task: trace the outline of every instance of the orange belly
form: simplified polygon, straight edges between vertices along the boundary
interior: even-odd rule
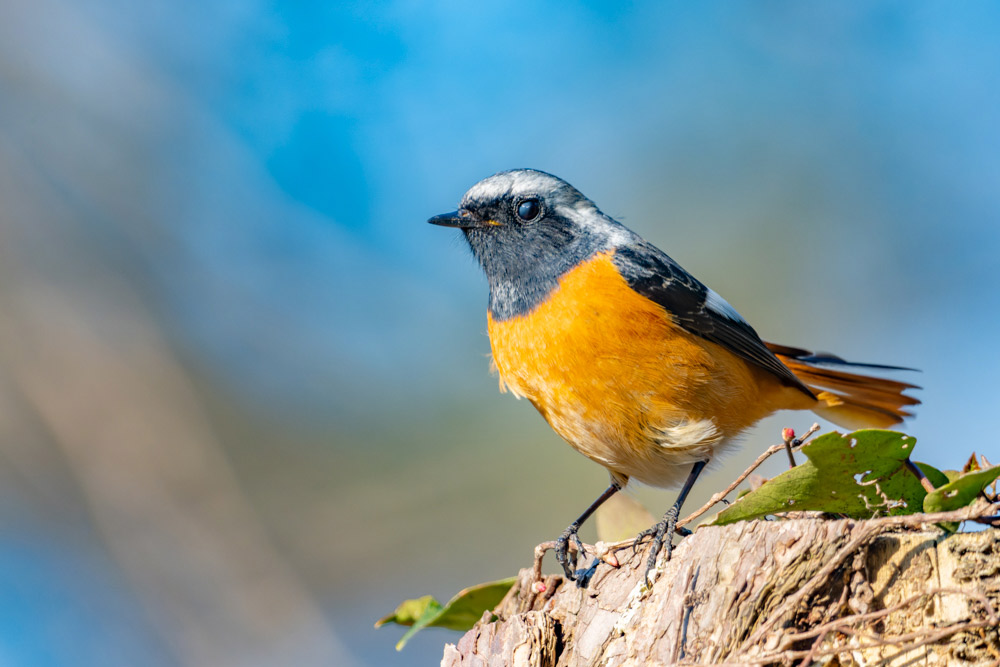
[[[620,482],[632,477],[655,486],[675,486],[687,476],[692,462],[709,459],[730,444],[735,436],[765,416],[781,408],[807,408],[813,400],[782,384],[775,376],[742,360],[722,347],[693,335],[678,326],[663,308],[632,290],[611,261],[611,253],[601,253],[565,274],[549,298],[529,314],[502,321],[489,318],[488,327],[494,361],[502,381],[516,396],[528,398],[561,437],[583,454],[606,467]]]

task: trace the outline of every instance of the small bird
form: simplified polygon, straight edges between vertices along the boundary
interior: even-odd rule
[[[903,420],[918,400],[902,393],[916,385],[865,375],[857,369],[901,369],[897,367],[847,362],[835,356],[766,342],[726,300],[693,277],[664,252],[604,213],[569,183],[539,170],[521,169],[497,173],[475,184],[463,197],[457,211],[429,218],[432,224],[461,229],[489,284],[487,322],[493,362],[505,389],[530,401],[563,440],[610,472],[610,485],[559,537],[555,554],[568,579],[586,582],[588,570],[577,570],[568,552],[571,541],[584,554],[578,531],[584,520],[632,479],[657,487],[681,487],[677,500],[659,522],[636,539],[652,538],[646,577],[665,544],[668,559],[681,506],[706,463],[734,447],[743,431],[777,410],[810,410],[843,427],[888,427]]]

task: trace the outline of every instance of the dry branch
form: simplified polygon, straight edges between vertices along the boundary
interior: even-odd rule
[[[496,620],[489,614],[457,643],[446,647],[443,665],[516,665],[520,666],[784,664],[977,665],[1000,661],[1000,529],[949,535],[933,526],[939,522],[965,520],[995,512],[985,502],[956,512],[883,518],[866,521],[806,519],[746,522],[722,527],[704,527],[682,541],[649,590],[643,585],[644,549],[633,555],[630,548],[617,551],[620,568],[601,565],[589,588],[582,591],[558,576],[539,577],[532,568],[522,571],[519,582],[495,611]]]

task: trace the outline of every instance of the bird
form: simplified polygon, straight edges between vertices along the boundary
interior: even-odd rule
[[[901,422],[920,401],[904,392],[918,386],[869,374],[874,370],[913,370],[899,367],[848,362],[834,355],[765,342],[728,301],[687,272],[667,254],[604,212],[568,182],[538,169],[501,171],[476,183],[463,196],[456,211],[430,217],[429,224],[460,229],[489,286],[487,325],[494,370],[499,374],[501,389],[528,400],[564,441],[609,472],[610,485],[556,540],[555,555],[567,578],[585,586],[594,568],[576,570],[570,545],[585,554],[578,530],[601,504],[634,480],[659,488],[680,488],[677,499],[656,525],[638,535],[636,543],[651,537],[646,573],[647,582],[662,549],[669,559],[674,535],[680,509],[706,464],[737,447],[741,435],[758,421],[779,410],[809,410],[840,426],[885,428]]]

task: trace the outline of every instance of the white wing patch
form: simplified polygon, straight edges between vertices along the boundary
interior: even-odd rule
[[[746,323],[743,317],[722,297],[717,292],[707,287],[706,303],[706,307],[715,313],[737,322]]]

